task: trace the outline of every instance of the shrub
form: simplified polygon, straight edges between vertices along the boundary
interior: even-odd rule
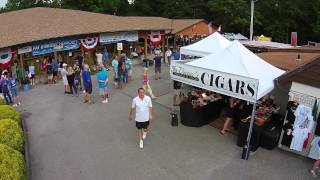
[[[5,105],[6,104],[4,99],[0,98],[0,105]]]
[[[18,180],[26,180],[26,168],[24,159],[23,155],[19,152],[13,149],[8,146],[1,144],[0,145],[0,179],[5,179],[5,180],[9,179]]]
[[[8,105],[1,105],[0,108],[0,122],[2,118],[3,119],[11,119],[19,123],[20,123],[20,114],[12,107]]]
[[[23,149],[24,137],[22,128],[20,127],[18,123],[10,119],[2,119],[0,122],[0,144],[3,144],[8,146],[18,151],[22,152]]]

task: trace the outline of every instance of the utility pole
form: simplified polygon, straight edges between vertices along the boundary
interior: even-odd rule
[[[253,25],[254,11],[254,3],[258,1],[259,0],[251,0],[251,15],[250,30],[250,39],[252,42],[253,38]]]

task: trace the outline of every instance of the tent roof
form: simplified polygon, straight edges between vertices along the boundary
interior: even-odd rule
[[[223,37],[220,33],[216,32],[209,36],[193,44],[187,46],[181,47],[180,52],[182,54],[195,56],[202,57],[219,52],[230,44],[230,41]]]
[[[257,99],[259,99],[271,91],[274,87],[274,79],[278,77],[285,72],[269,64],[249,50],[236,40],[227,47],[221,51],[217,54],[213,54],[188,63],[186,64],[194,66],[213,70],[232,74],[245,77],[259,80],[259,85],[258,90]]]
[[[248,38],[243,35],[239,33],[235,35],[234,39],[237,40],[248,40]]]

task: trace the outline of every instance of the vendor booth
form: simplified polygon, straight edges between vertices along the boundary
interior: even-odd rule
[[[289,88],[287,107],[285,117],[282,128],[282,131],[278,146],[282,149],[288,151],[307,157],[318,160],[320,157],[319,153],[320,133],[319,113],[320,97],[320,81],[319,79],[320,55],[308,63],[295,69],[288,73],[278,78],[279,87],[284,88],[290,87]]]
[[[193,61],[173,61],[170,67],[170,74],[172,79],[192,86],[211,91],[224,95],[233,97],[253,103],[252,116],[251,114],[250,126],[247,139],[247,147],[250,143],[252,130],[256,112],[256,102],[274,89],[274,80],[285,72],[269,64],[257,56],[237,41],[232,41],[226,48],[215,54],[212,54]],[[245,159],[248,159],[249,151],[245,150]]]
[[[230,41],[228,40],[219,33],[217,31],[209,36],[193,44],[186,46],[180,48],[180,53],[186,55],[199,57],[203,57],[212,54],[217,53],[221,50],[227,47],[230,43]]]

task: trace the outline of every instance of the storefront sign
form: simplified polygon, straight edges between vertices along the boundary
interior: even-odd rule
[[[138,32],[118,32],[116,33],[106,33],[100,34],[100,43],[105,44],[115,43],[120,41],[124,41],[133,42],[138,41]]]
[[[89,51],[94,50],[97,45],[99,41],[99,38],[97,37],[94,37],[90,38],[80,39],[81,47],[84,51]]]
[[[13,59],[14,55],[13,57],[14,52],[12,52],[10,48],[6,48],[8,49],[1,49],[0,52],[0,68],[6,68],[11,67],[9,66],[13,63]]]
[[[46,41],[36,42],[32,44],[32,53],[33,55],[37,55],[46,54],[59,51],[63,51],[77,49],[79,48],[78,42],[76,37],[72,37],[68,38],[63,38],[52,40]]]
[[[32,46],[27,46],[19,48],[18,49],[18,54],[22,54],[32,52]]]
[[[117,49],[118,51],[122,51],[123,49],[123,44],[121,43],[117,43]]]
[[[226,95],[231,96],[245,100],[255,102],[257,96],[258,90],[258,80],[250,78],[244,77],[222,72],[206,69],[204,69],[189,65],[187,65],[180,61],[173,61],[170,67],[170,71],[171,79],[187,84],[212,91]]]

